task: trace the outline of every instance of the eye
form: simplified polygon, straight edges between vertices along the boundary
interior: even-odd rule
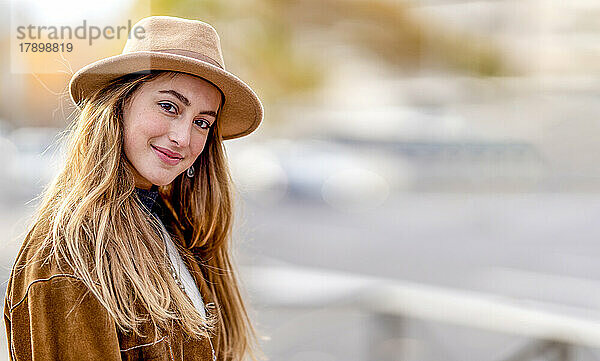
[[[173,104],[169,102],[159,102],[160,107],[167,112],[171,114],[177,114],[177,107]]]
[[[206,130],[210,128],[211,124],[207,121],[203,119],[199,119],[194,121],[196,125],[197,125],[202,129]]]

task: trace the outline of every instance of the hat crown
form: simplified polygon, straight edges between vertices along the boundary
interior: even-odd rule
[[[220,42],[220,39],[216,31],[211,25],[201,21],[165,16],[152,16],[139,20],[132,28],[127,41],[122,53],[123,54],[141,51],[155,51],[166,52],[198,58],[202,58],[224,69],[224,64]]]

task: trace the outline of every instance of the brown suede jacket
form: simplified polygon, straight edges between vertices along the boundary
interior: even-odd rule
[[[8,282],[5,300],[4,315],[10,360],[14,361],[31,360],[41,361],[60,360],[68,361],[83,360],[95,361],[140,360],[171,361],[196,360],[212,361],[211,347],[208,338],[194,339],[184,335],[182,331],[174,331],[170,337],[168,334],[160,335],[156,342],[151,342],[152,338],[141,338],[132,334],[123,334],[118,328],[114,320],[82,281],[69,272],[61,271],[56,264],[36,261],[19,272],[15,269],[23,265],[32,258],[41,241],[27,237],[18,254]],[[201,271],[199,265],[186,263],[197,283],[204,300],[212,300],[200,283]],[[214,337],[212,343],[216,346]],[[152,332],[145,332],[146,336]]]

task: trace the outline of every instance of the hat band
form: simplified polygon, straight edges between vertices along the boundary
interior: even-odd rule
[[[178,49],[161,49],[157,50],[150,50],[156,52],[168,53],[178,55],[189,57],[205,62],[218,67],[224,70],[224,69],[218,62],[211,58],[203,54],[188,50]]]

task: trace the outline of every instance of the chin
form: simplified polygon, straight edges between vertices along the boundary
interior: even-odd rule
[[[158,180],[152,183],[158,186],[165,186],[171,184],[174,179],[175,178],[168,180]]]
[[[163,177],[151,178],[146,178],[154,185],[161,186],[165,186],[171,184],[172,182],[177,176],[173,177],[169,177],[167,178]]]

